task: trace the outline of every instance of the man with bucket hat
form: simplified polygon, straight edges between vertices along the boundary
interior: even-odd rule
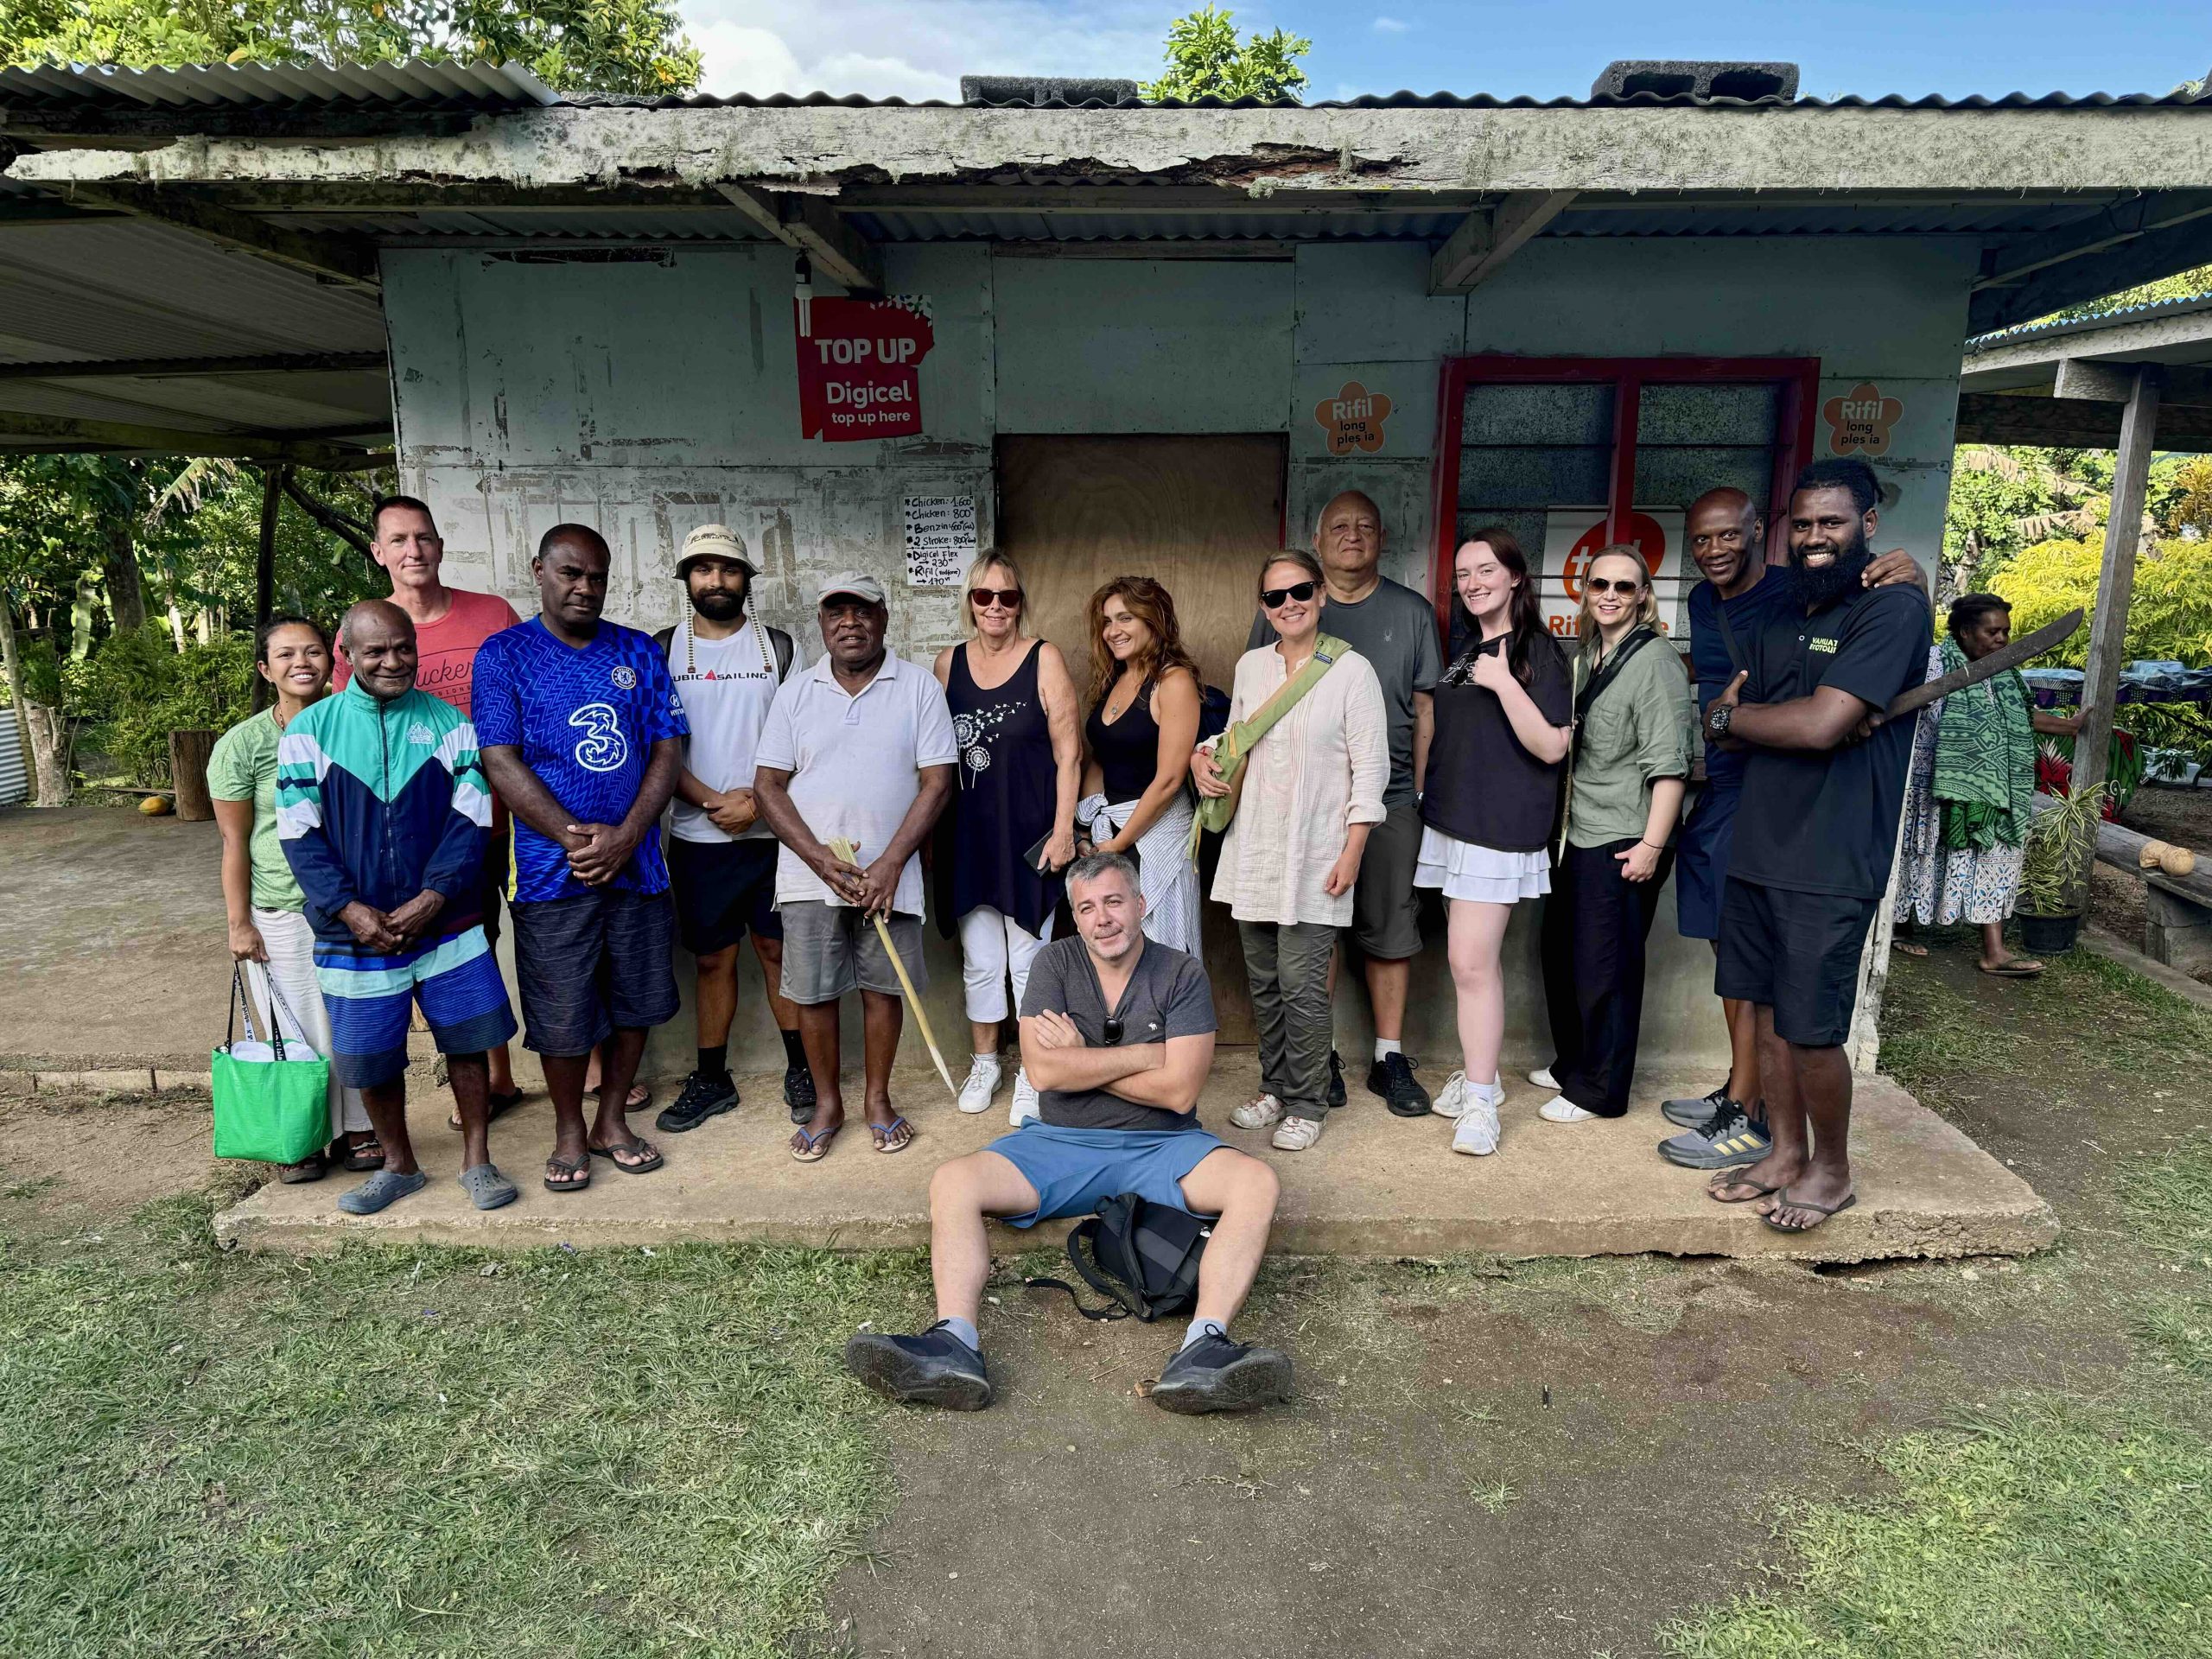
[[[915,1132],[892,1105],[888,1082],[904,1015],[895,950],[919,982],[924,889],[918,850],[950,798],[958,753],[946,696],[928,668],[903,660],[886,647],[887,593],[877,577],[849,570],[817,588],[824,655],[810,670],[792,675],[779,690],[757,747],[754,791],[760,814],[780,841],[775,893],[785,928],[783,990],[796,1004],[819,1103],[810,1123],[793,1135],[790,1151],[799,1162],[819,1161],[845,1122],[839,1077],[839,998],[857,986],[865,1014],[866,1124],[879,1154],[903,1151]],[[855,844],[852,862],[830,849],[844,842]]]
[[[758,570],[740,533],[721,524],[706,524],[688,532],[675,571],[686,588],[690,608],[681,621],[657,633],[690,730],[675,793],[667,853],[679,935],[696,959],[697,1065],[677,1099],[656,1120],[661,1131],[683,1133],[739,1103],[728,1065],[728,1038],[736,1007],[738,949],[749,930],[786,1057],[783,1095],[794,1122],[805,1122],[817,1103],[793,1006],[780,992],[784,926],[774,907],[778,842],[759,811],[752,786],[757,745],[779,687],[799,664],[791,636],[760,621],[751,590]]]

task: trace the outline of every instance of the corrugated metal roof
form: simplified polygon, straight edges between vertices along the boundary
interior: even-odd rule
[[[847,216],[856,229],[873,239],[893,243],[953,240],[1036,241],[1261,239],[1366,238],[1436,239],[1445,237],[1466,217],[1465,209],[1446,212],[1408,210],[1393,213],[1269,211],[1267,202],[1254,202],[1248,212],[1225,207],[1217,213],[1149,216],[1139,212],[1103,212],[879,211],[855,212]]]
[[[2212,308],[2212,293],[2134,305],[2091,318],[2035,322],[1970,338],[1964,347],[1968,354],[2028,340],[2056,337],[2181,316]]]
[[[522,65],[412,60],[357,65],[219,64],[137,69],[109,65],[41,66],[0,68],[0,103],[20,107],[88,106],[111,108],[317,107],[337,106],[408,109],[486,109],[540,106],[559,102],[559,95]]]
[[[918,102],[828,92],[648,97],[601,93],[561,94],[519,64],[411,60],[361,65],[222,64],[136,70],[100,64],[0,68],[0,102],[23,107],[258,107],[524,108],[552,105],[647,108],[841,107],[884,110],[963,107],[938,99]],[[2203,101],[2182,93],[2010,93],[1999,98],[1889,95],[1756,99],[1639,93],[1552,98],[1402,91],[1348,99],[1316,101],[1201,99],[1143,103],[1013,101],[966,105],[1009,110],[1375,109],[1573,109],[1681,107],[1981,111],[2000,109],[2080,110],[2119,107],[2191,107]]]

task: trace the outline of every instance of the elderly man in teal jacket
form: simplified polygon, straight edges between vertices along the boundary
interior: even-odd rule
[[[345,690],[302,710],[279,739],[276,794],[279,841],[305,896],[320,983],[333,1021],[334,1066],[341,1083],[358,1087],[386,1154],[385,1166],[338,1201],[349,1214],[372,1214],[425,1185],[406,1127],[404,1080],[409,1010],[418,1001],[446,1065],[465,1135],[461,1184],[479,1209],[499,1208],[518,1194],[489,1158],[486,1050],[512,1038],[517,1027],[480,917],[480,869],[492,810],[472,724],[447,702],[415,689],[417,651],[412,621],[388,601],[365,601],[347,612],[340,634],[355,672]]]

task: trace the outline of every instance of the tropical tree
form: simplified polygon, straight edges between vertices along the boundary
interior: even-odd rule
[[[518,61],[563,90],[651,94],[682,93],[697,86],[701,57],[683,30],[675,0],[16,0],[0,10],[0,62],[113,63],[132,67],[199,63],[369,63],[411,58]]]
[[[1230,12],[1208,4],[1172,23],[1165,48],[1166,74],[1143,89],[1147,99],[1191,101],[1209,96],[1226,100],[1248,98],[1269,102],[1292,99],[1308,80],[1298,60],[1310,52],[1312,42],[1279,28],[1264,35],[1255,31],[1241,43]]]

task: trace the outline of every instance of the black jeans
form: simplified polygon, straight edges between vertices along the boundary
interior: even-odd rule
[[[1568,847],[1555,870],[1543,918],[1541,948],[1545,988],[1556,1057],[1550,1066],[1561,1096],[1599,1116],[1620,1116],[1627,1110],[1637,1058],[1645,978],[1645,944],[1673,860],[1672,848],[1661,855],[1652,879],[1638,884],[1627,881],[1616,855],[1637,844],[1633,837],[1590,848]]]

